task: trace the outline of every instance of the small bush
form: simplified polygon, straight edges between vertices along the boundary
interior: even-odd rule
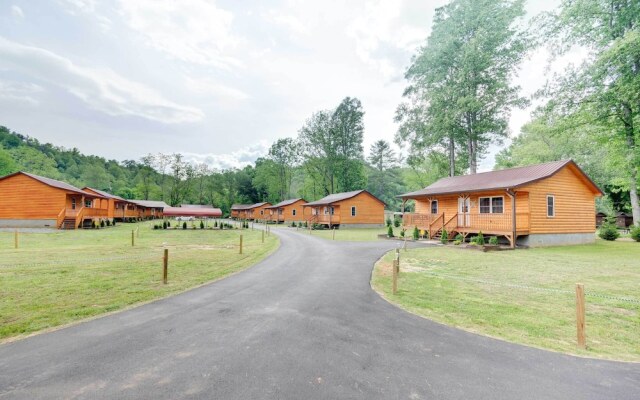
[[[389,238],[393,238],[395,236],[394,233],[393,228],[390,224],[388,227],[387,235]]]
[[[476,238],[476,243],[481,246],[482,246],[486,243],[485,242],[483,235],[481,231],[479,231],[478,236]]]
[[[392,222],[391,218],[389,217],[387,217],[386,221],[386,225],[387,227],[391,226]]]
[[[167,221],[167,227],[171,227],[171,222],[169,221]]]
[[[605,222],[601,227],[598,234],[600,238],[601,238],[608,241],[615,241],[620,235],[615,224],[610,222]]]
[[[162,227],[163,229],[167,229],[168,225],[166,221],[163,221]]]
[[[457,239],[453,241],[453,244],[455,245],[459,245],[463,242],[461,240],[457,240]]]
[[[205,227],[204,222],[202,221],[200,221],[200,229],[204,229]]]
[[[187,225],[186,221],[184,221],[182,226],[183,230],[186,230],[187,229]]]
[[[103,220],[100,221],[100,225],[103,229],[106,225],[104,220]]]
[[[492,236],[489,240],[489,242],[487,242],[491,245],[495,245],[494,246],[499,244],[498,239],[498,237],[496,236]]]
[[[634,225],[630,231],[630,234],[631,238],[637,242],[640,242],[640,225]]]
[[[420,234],[419,230],[417,226],[415,226],[413,232],[413,238],[414,240],[418,240],[420,235]]]
[[[454,241],[458,241],[458,244],[463,243],[465,239],[464,239],[463,235],[459,234],[457,234],[454,239]]]
[[[400,232],[400,237],[404,238],[406,234],[406,229],[404,228],[402,228]]]
[[[394,227],[400,227],[401,223],[401,219],[397,218],[395,218],[394,221]]]
[[[224,223],[221,222],[219,225],[220,230],[223,230],[224,228]]]
[[[443,229],[441,237],[441,243],[446,244],[448,241],[448,231],[447,233],[446,229]]]
[[[111,220],[107,219],[106,221],[106,225],[107,227],[111,226]]]
[[[214,228],[217,228],[218,227],[218,223],[216,220],[214,223]]]
[[[291,227],[295,227],[293,228],[297,227],[296,222],[295,221],[291,223]]]
[[[159,228],[160,227],[156,224],[154,224],[153,228],[154,230],[158,230]]]
[[[116,221],[117,220],[113,219],[112,224],[114,226],[116,226]]]

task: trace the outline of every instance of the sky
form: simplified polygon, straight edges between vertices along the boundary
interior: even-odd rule
[[[280,137],[293,137],[314,111],[335,108],[345,96],[360,98],[365,112],[365,150],[379,138],[392,141],[398,126],[392,121],[406,84],[403,75],[412,57],[429,35],[435,8],[444,5],[447,1],[387,0],[362,1],[242,0],[110,0],[0,0],[0,125],[47,142],[116,160],[135,159],[149,153],[183,153],[188,160],[206,163],[217,169],[245,166],[266,153],[270,144]],[[538,50],[526,60],[514,82],[529,96],[543,85],[550,72],[546,50]],[[528,1],[527,18],[557,6],[558,0]],[[513,111],[509,126],[514,136],[528,119],[531,109]],[[486,170],[493,168],[494,147],[479,169]]]

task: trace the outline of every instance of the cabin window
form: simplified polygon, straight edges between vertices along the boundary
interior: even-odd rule
[[[432,200],[431,203],[431,214],[438,214],[438,200]]]
[[[260,210],[260,214],[263,215],[264,215],[264,210]]]
[[[324,207],[324,214],[327,215],[328,213],[328,207]]]
[[[71,200],[71,209],[76,209],[76,200],[77,199],[73,198]]]
[[[292,215],[295,216],[296,216],[296,209],[292,209]]]
[[[547,195],[547,216],[550,217],[554,217],[555,215],[555,197],[552,195]]]
[[[500,214],[504,212],[504,197],[480,197],[479,200],[479,212],[482,214],[487,214],[491,213],[496,214]]]
[[[354,217],[356,216],[356,206],[351,206],[351,216]]]
[[[92,207],[92,202],[89,200],[85,200],[85,207],[90,208]]]

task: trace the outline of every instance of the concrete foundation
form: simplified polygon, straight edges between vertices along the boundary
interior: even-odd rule
[[[340,229],[365,228],[382,228],[386,227],[384,223],[381,224],[340,224]]]
[[[53,219],[0,219],[0,228],[50,228],[55,229],[57,221]]]
[[[530,247],[536,247],[555,246],[570,245],[587,244],[594,243],[596,238],[595,233],[551,233],[549,234],[532,234],[523,237],[519,237],[517,241],[517,245],[522,245]]]

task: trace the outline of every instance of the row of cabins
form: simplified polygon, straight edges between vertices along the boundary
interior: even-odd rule
[[[234,204],[231,209],[231,218],[245,220],[255,220],[273,223],[299,223],[303,222],[331,227],[382,227],[384,223],[384,213],[385,203],[364,189],[363,190],[332,194],[313,202],[308,202],[301,198],[289,199],[273,205],[267,202],[263,202],[249,205]]]
[[[163,202],[142,200],[127,200],[100,190],[88,187],[81,189],[64,182],[24,172],[17,172],[0,178],[0,228],[44,228],[75,229],[81,227],[91,227],[95,221],[121,221],[162,218],[164,209],[169,206]]]

